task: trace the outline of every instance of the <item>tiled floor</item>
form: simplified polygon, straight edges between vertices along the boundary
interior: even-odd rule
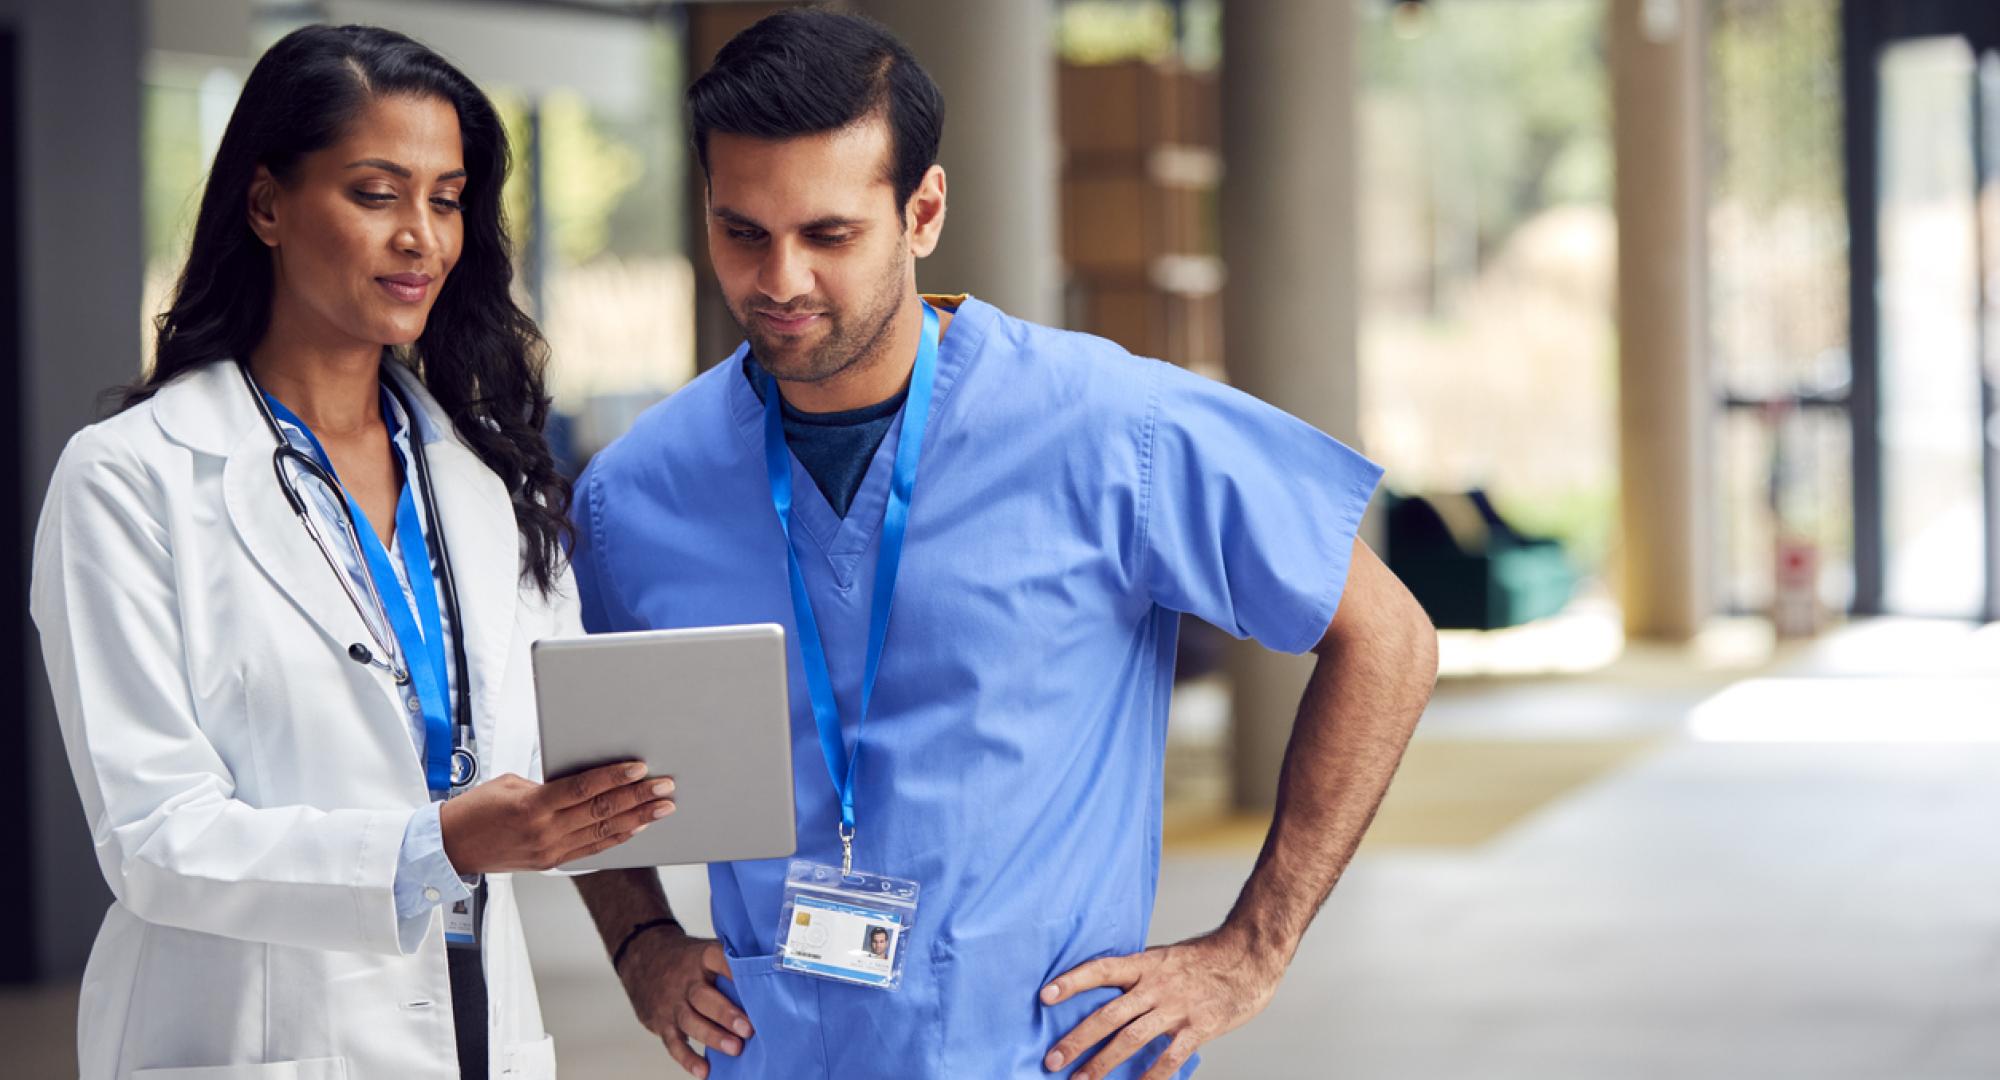
[[[1428,803],[1432,814],[1506,813],[1504,822],[1454,822],[1366,848],[1318,921],[1268,1011],[1205,1050],[1204,1077],[1472,1078],[1950,1080],[2000,1076],[2000,632],[1946,624],[1880,623],[1852,628],[1811,647],[1782,650],[1752,671],[1713,667],[1635,649],[1611,669],[1550,680],[1485,680],[1447,685],[1424,723],[1423,739],[1453,745],[1413,759],[1407,787],[1450,785],[1437,770],[1512,769],[1535,746],[1575,742],[1640,748],[1614,754],[1569,747],[1589,767],[1519,780],[1544,793],[1524,813],[1519,798]],[[658,1044],[636,1027],[567,882],[531,878],[521,883],[545,1010],[567,1080],[676,1075]],[[1201,842],[1168,852],[1153,935],[1167,941],[1208,928],[1224,913],[1253,858],[1247,846]],[[11,1064],[59,1055],[67,991],[0,998],[0,1035],[15,1048]],[[702,877],[680,869],[668,875],[679,908],[701,922]],[[1957,711],[1945,742],[1929,709]],[[1762,689],[1729,688],[1753,675]]]

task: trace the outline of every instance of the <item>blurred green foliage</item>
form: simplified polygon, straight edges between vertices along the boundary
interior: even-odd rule
[[[148,86],[142,96],[142,206],[145,256],[150,261],[184,252],[197,210],[208,165],[200,139],[199,96],[194,88],[178,86]]]
[[[1096,64],[1135,59],[1158,61],[1175,58],[1193,68],[1211,68],[1220,61],[1220,0],[1185,0],[1181,7],[1180,39],[1177,43],[1173,6],[1163,0],[1060,0],[1056,22],[1058,55],[1067,63]]]
[[[1843,198],[1843,152],[1838,118],[1842,107],[1839,0],[1710,0],[1709,84],[1712,113],[1709,166],[1718,198],[1739,200],[1756,213],[1767,213],[1785,204],[1838,205]]]
[[[1364,94],[1374,100],[1397,99],[1424,127],[1423,137],[1435,172],[1456,188],[1468,189],[1481,251],[1492,251],[1526,218],[1556,204],[1608,202],[1610,176],[1608,92],[1602,36],[1604,0],[1536,0],[1531,5],[1504,0],[1433,0],[1412,35],[1411,24],[1390,17],[1387,4],[1367,3],[1359,52]]]

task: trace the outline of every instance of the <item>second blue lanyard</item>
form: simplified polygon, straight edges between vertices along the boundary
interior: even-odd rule
[[[448,659],[434,576],[406,462],[393,439],[398,425],[384,392],[383,416],[391,431],[390,443],[404,477],[395,515],[396,538],[417,610],[411,611],[388,553],[362,510],[342,488],[335,493],[345,501],[366,567],[411,678],[424,721],[425,737],[424,755],[427,788],[437,794],[452,789],[453,736],[451,728]],[[338,479],[330,460],[310,427],[268,393],[265,398],[279,417],[305,434],[320,465]]]
[[[909,387],[880,538],[858,712],[853,725],[854,752],[847,751],[823,643],[796,551],[792,525],[793,488],[790,453],[785,437],[780,393],[769,373],[761,374],[765,411],[765,453],[773,506],[785,536],[790,590],[801,654],[819,740],[840,804],[842,840],[851,841],[855,826],[854,791],[859,757],[861,728],[867,716],[879,670],[932,395],[939,340],[939,316],[927,302],[923,306],[923,327]]]

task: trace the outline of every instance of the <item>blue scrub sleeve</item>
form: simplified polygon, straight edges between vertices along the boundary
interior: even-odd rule
[[[401,942],[405,953],[414,952],[428,927],[430,910],[438,905],[467,898],[471,893],[450,863],[443,847],[441,831],[441,802],[434,802],[415,812],[405,830],[393,886]]]
[[[582,624],[588,633],[609,632],[632,628],[615,619],[612,613],[619,609],[612,584],[604,571],[601,484],[596,460],[578,478],[571,510],[574,537],[571,553],[571,565],[579,596]]]
[[[1324,637],[1341,597],[1362,515],[1382,475],[1382,468],[1306,423],[1243,392],[1167,364],[1156,364],[1145,445],[1140,580],[1158,606],[1194,615],[1240,638],[1254,638],[1271,649],[1295,654],[1308,651]]]

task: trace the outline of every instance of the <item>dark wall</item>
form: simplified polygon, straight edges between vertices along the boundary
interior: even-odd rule
[[[0,22],[13,46],[5,83],[5,123],[12,168],[0,168],[0,391],[11,405],[0,501],[8,520],[0,544],[1,640],[8,662],[0,714],[0,837],[0,979],[66,979],[80,971],[110,895],[99,874],[66,760],[26,604],[29,547],[50,472],[70,434],[97,417],[99,392],[138,371],[143,248],[140,173],[140,85],[145,39],[141,0],[0,0]]]
[[[1888,40],[1947,35],[1961,35],[1971,38],[1976,51],[1989,47],[2000,48],[2000,5],[1990,0],[1848,0],[1864,31],[1881,40]]]
[[[13,569],[25,566],[24,437],[19,425],[13,425],[0,444],[0,507],[7,508],[7,527],[0,530],[0,565],[10,571],[0,576],[0,612],[11,613],[0,621],[0,653],[24,672],[30,671],[30,640],[27,632],[25,575]],[[20,244],[16,220],[19,195],[18,148],[22,102],[19,91],[16,35],[11,25],[0,25],[0,327],[20,326]],[[26,677],[7,680],[0,703],[0,797],[0,821],[27,822],[33,820],[28,765],[32,758],[28,722],[30,696]],[[33,879],[25,874],[0,875],[0,926],[32,928],[36,914]],[[24,933],[0,932],[0,982],[21,982],[32,978],[38,966],[31,936]],[[21,343],[18,334],[0,333],[0,400],[21,402]],[[30,866],[34,850],[28,829],[0,829],[0,866]]]

